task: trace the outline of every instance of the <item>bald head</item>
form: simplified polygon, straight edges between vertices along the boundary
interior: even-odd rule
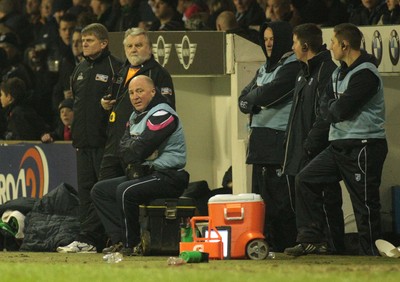
[[[136,111],[143,112],[147,107],[150,103],[156,93],[155,85],[151,78],[144,75],[140,75],[135,77],[130,81],[129,86],[129,90],[130,100],[132,104]]]
[[[219,31],[228,31],[230,30],[238,27],[238,24],[235,15],[232,11],[223,11],[225,12],[221,12],[217,18],[216,23],[216,29]]]

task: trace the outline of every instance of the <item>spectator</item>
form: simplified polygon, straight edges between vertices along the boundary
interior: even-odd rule
[[[146,75],[150,77],[172,108],[175,108],[175,94],[172,79],[168,71],[157,62],[152,54],[151,42],[146,31],[139,28],[131,28],[126,31],[123,43],[127,60],[119,72],[114,78],[114,83],[110,89],[110,96],[106,97],[112,100],[102,99],[101,103],[104,109],[110,111],[107,132],[107,140],[103,159],[101,165],[99,179],[107,179],[125,175],[125,168],[120,160],[119,153],[119,144],[126,128],[126,123],[133,111],[133,109],[129,99],[128,88],[129,83],[132,78],[139,75]]]
[[[124,31],[130,28],[135,27],[142,27],[146,26],[146,19],[144,16],[149,9],[150,9],[149,5],[145,2],[141,0],[119,0],[120,6],[120,14],[116,22],[115,31]]]
[[[67,98],[72,98],[70,79],[74,69],[83,59],[82,48],[82,42],[81,29],[76,27],[71,36],[69,46],[71,54],[62,58],[60,65],[58,79],[53,89],[52,96],[52,107],[53,111],[58,112],[58,106],[60,102]]]
[[[232,0],[210,0],[209,5],[210,14],[207,21],[207,27],[212,30],[216,30],[216,20],[220,13],[224,11],[230,11],[234,12],[235,10],[234,4],[233,4]]]
[[[51,143],[55,141],[61,140],[68,141],[72,140],[71,127],[73,120],[74,115],[73,110],[73,104],[74,102],[72,98],[69,98],[62,101],[59,106],[59,118],[61,122],[59,124],[55,131],[48,133],[43,134],[41,137],[41,141],[44,143]]]
[[[177,9],[178,12],[183,15],[182,19],[185,25],[186,29],[194,30],[198,30],[205,29],[207,22],[209,13],[209,9],[207,4],[202,0],[178,0],[178,4]]]
[[[61,246],[56,250],[63,253],[88,252],[95,252],[97,246],[101,245],[104,238],[102,229],[92,203],[90,192],[93,186],[98,180],[100,165],[103,155],[106,138],[107,112],[100,106],[100,100],[105,94],[107,89],[111,84],[113,78],[118,71],[121,65],[119,61],[111,55],[108,49],[109,39],[107,29],[102,25],[98,23],[94,23],[82,29],[82,39],[84,60],[75,68],[71,78],[71,87],[74,98],[74,120],[72,124],[72,133],[73,145],[77,150],[78,195],[80,202],[80,214],[81,230],[75,241],[66,246]]]
[[[102,24],[106,27],[109,32],[114,31],[115,24],[117,19],[115,14],[113,11],[113,0],[91,0],[90,5],[95,16],[96,14],[97,18],[97,22]]]
[[[259,26],[263,23],[265,22],[265,14],[261,7],[259,5],[256,0],[233,0],[234,6],[235,4],[236,13],[236,17],[237,21],[241,27],[246,28],[248,28],[252,26]]]
[[[261,66],[250,83],[243,89],[239,98],[239,107],[242,113],[250,115],[251,121],[250,125],[251,131],[249,139],[248,151],[246,163],[253,165],[252,192],[260,194],[266,203],[266,217],[264,233],[270,246],[276,251],[281,251],[295,242],[296,227],[293,203],[294,187],[287,182],[287,178],[282,173],[282,167],[284,155],[283,144],[284,137],[292,102],[296,76],[300,70],[300,65],[297,61],[295,54],[291,53],[292,39],[292,30],[289,23],[280,21],[267,23],[261,25],[260,36],[261,47],[266,57],[266,63]]]
[[[353,207],[359,236],[359,255],[370,255],[377,256],[378,252],[375,246],[375,241],[380,238],[380,203],[379,188],[381,181],[382,168],[387,152],[387,145],[384,126],[385,118],[385,107],[382,81],[376,65],[376,59],[371,55],[360,49],[362,36],[361,31],[353,24],[346,23],[335,26],[331,43],[331,48],[334,58],[340,61],[340,66],[334,71],[322,97],[321,104],[321,112],[322,118],[331,124],[329,134],[330,145],[311,161],[296,177],[296,206],[298,233],[297,240],[299,244],[285,250],[286,255],[299,256],[309,254],[328,254],[327,241],[323,232],[324,221],[321,192],[327,184],[343,180],[348,190]]]
[[[90,8],[90,4],[91,0],[72,0],[72,7],[70,7],[67,11],[67,13],[75,15],[78,18],[79,15],[83,13],[87,13],[91,12]]]
[[[332,60],[330,51],[322,43],[323,41],[321,29],[315,24],[308,23],[300,25],[294,28],[293,34],[293,50],[297,58],[301,63],[302,68],[297,77],[295,86],[293,103],[286,132],[285,159],[283,164],[284,174],[288,175],[291,183],[294,183],[294,178],[307,164],[311,160],[329,145],[328,139],[329,123],[321,119],[319,113],[321,94],[325,88],[336,66]],[[324,206],[325,217],[327,220],[327,233],[332,252],[343,253],[344,249],[344,224],[343,219],[341,185],[336,181],[323,190]]]
[[[60,68],[60,64],[65,60],[73,61],[74,60],[70,45],[71,43],[71,37],[76,25],[76,17],[71,14],[66,14],[61,16],[57,36],[54,40],[48,42],[45,56],[43,58],[46,62],[44,69],[39,72],[35,72],[36,93],[37,101],[39,101],[37,108],[48,124],[51,124],[54,128],[54,116],[57,111],[53,111],[53,92],[59,78]],[[43,86],[43,82],[46,82],[46,87]]]
[[[0,25],[4,25],[9,28],[10,28],[12,32],[16,33],[21,43],[22,49],[26,48],[29,43],[33,40],[33,35],[31,27],[26,17],[17,10],[17,6],[15,0],[0,0]]]
[[[322,26],[331,27],[332,27],[341,23],[348,22],[349,15],[348,12],[347,7],[344,3],[339,0],[324,0],[326,7],[328,10],[328,16],[326,17],[326,14],[323,15],[325,18],[322,23]]]
[[[154,13],[157,19],[150,28],[150,31],[156,31],[160,30],[167,31],[174,31],[185,30],[184,24],[182,20],[182,16],[177,10],[177,0],[155,0],[155,11]]]
[[[383,14],[386,5],[384,0],[362,0],[362,3],[352,11],[349,18],[349,22],[353,24],[358,26],[375,25],[378,23]]]
[[[4,50],[6,57],[4,57],[1,63],[0,70],[0,82],[8,79],[13,77],[17,77],[23,80],[28,90],[33,88],[33,81],[32,76],[27,67],[22,63],[21,52],[20,50],[21,48],[16,34],[9,32],[10,33],[0,34],[0,49]],[[27,91],[30,93],[32,91]]]
[[[47,126],[43,120],[31,106],[27,102],[27,90],[25,84],[21,79],[14,77],[2,82],[0,86],[1,93],[0,96],[1,105],[6,114],[7,120],[7,129],[5,135],[3,138],[7,140],[40,140],[41,135],[48,130]]]
[[[231,33],[236,34],[258,45],[259,45],[259,39],[258,32],[252,29],[246,29],[242,27],[240,27],[236,20],[236,18],[233,12],[229,11],[223,11],[218,17],[216,23],[216,27],[217,31],[224,31],[227,33]]]
[[[72,7],[72,1],[70,0],[56,0],[53,2],[52,9],[52,14],[58,24],[60,23],[60,20],[62,16],[66,13],[66,11]]]
[[[400,1],[398,0],[386,0],[386,6],[380,20],[379,20],[378,24],[381,25],[390,25],[399,24],[400,22]]]
[[[134,109],[125,134],[120,143],[120,152],[122,161],[127,165],[127,176],[115,178],[98,182],[94,187],[91,194],[97,211],[107,233],[111,238],[112,246],[103,249],[103,253],[120,252],[125,255],[141,254],[139,215],[139,205],[146,203],[153,199],[160,198],[174,198],[179,197],[187,186],[189,181],[189,175],[184,169],[186,162],[186,149],[183,129],[177,114],[168,104],[166,100],[156,88],[152,80],[147,76],[141,75],[133,78],[129,84],[129,96]]]
[[[289,22],[292,16],[291,7],[291,0],[267,0],[267,4],[265,8],[265,13],[267,21],[287,21]]]
[[[25,9],[26,16],[28,17],[28,20],[30,24],[34,26],[35,25],[40,22],[40,8],[41,0],[26,0]]]

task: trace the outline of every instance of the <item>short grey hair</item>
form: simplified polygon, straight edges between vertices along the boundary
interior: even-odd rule
[[[149,46],[151,46],[151,41],[148,35],[147,31],[141,28],[133,27],[134,28],[130,28],[125,31],[123,43],[125,45],[127,36],[131,36],[133,37],[135,36],[144,35],[147,41]]]

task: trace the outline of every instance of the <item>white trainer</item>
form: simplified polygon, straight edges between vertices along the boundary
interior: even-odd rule
[[[77,241],[73,241],[73,242],[66,246],[57,248],[57,252],[62,253],[96,253],[96,247],[86,243]]]

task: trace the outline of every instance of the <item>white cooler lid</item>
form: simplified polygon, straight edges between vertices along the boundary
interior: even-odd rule
[[[256,202],[263,201],[261,196],[259,194],[251,193],[245,193],[243,194],[234,195],[230,194],[222,194],[216,195],[210,198],[208,201],[209,204],[219,203],[234,202]]]

